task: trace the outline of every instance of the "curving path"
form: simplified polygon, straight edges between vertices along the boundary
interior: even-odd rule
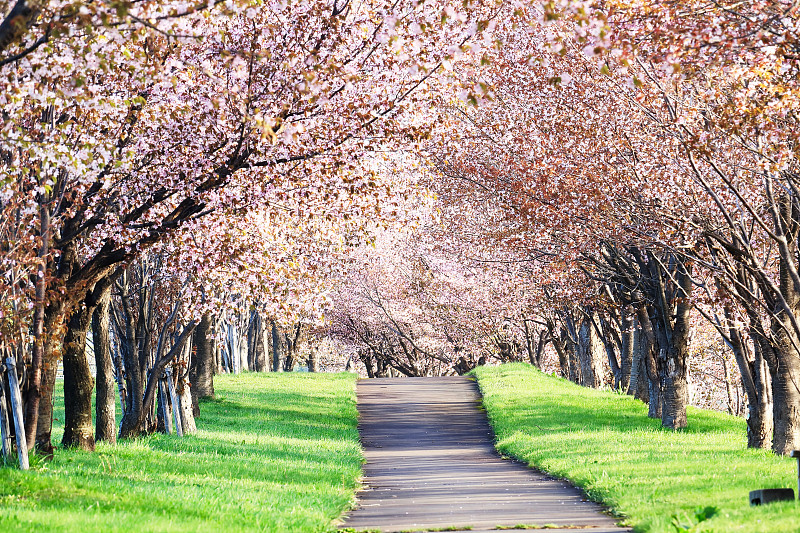
[[[600,506],[586,500],[578,490],[564,482],[550,478],[517,462],[501,458],[493,448],[491,430],[481,406],[476,383],[464,377],[393,378],[360,380],[357,387],[358,407],[360,414],[359,430],[367,461],[364,470],[365,489],[359,493],[358,505],[342,527],[363,530],[390,532],[426,531],[459,528],[475,533],[494,530],[499,526],[550,526],[545,530],[551,533],[585,531],[596,533],[622,533],[630,530],[617,527],[613,519],[603,514]]]

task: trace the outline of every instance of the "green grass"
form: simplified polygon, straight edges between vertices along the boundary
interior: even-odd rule
[[[59,450],[52,462],[37,461],[33,471],[24,472],[11,468],[0,468],[0,531],[217,531],[271,531],[316,532],[332,530],[339,515],[352,504],[363,457],[358,440],[354,374],[246,374],[237,376],[216,376],[217,400],[202,403],[197,435],[180,439],[172,435],[156,435],[111,446],[99,444],[95,453]]]
[[[639,532],[662,532],[685,531],[672,526],[674,516],[680,524],[693,526],[692,531],[735,532],[800,532],[800,506],[794,502],[782,502],[759,507],[749,507],[748,491],[762,488],[797,487],[796,460],[774,456],[770,451],[746,449],[745,421],[722,413],[689,408],[689,428],[677,432],[661,429],[659,421],[648,419],[646,406],[629,396],[579,387],[565,380],[546,375],[525,364],[511,364],[498,367],[483,367],[475,370],[484,398],[484,404],[496,434],[498,450],[555,476],[569,479],[595,500],[606,504],[623,522]],[[695,510],[713,506],[717,512],[712,518],[698,523]]]

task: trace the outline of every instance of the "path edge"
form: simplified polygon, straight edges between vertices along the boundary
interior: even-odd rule
[[[480,386],[480,381],[475,374],[473,370],[463,376],[474,384],[479,399],[480,409],[485,414],[491,433],[493,450],[495,454],[503,460],[512,462],[520,465],[552,480],[559,481],[565,483],[579,491],[583,498],[600,506],[603,514],[614,520],[618,527],[623,528],[629,528],[633,532],[633,526],[621,523],[630,517],[615,511],[612,506],[598,498],[593,497],[584,487],[576,484],[571,479],[553,474],[543,470],[513,455],[504,454],[497,449],[498,439],[491,421],[488,410],[484,404],[484,397],[483,392]]]

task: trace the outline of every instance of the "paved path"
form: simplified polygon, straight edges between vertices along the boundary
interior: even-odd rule
[[[379,530],[384,532],[417,531],[454,527],[471,528],[471,533],[494,530],[497,526],[534,525],[563,526],[548,532],[575,532],[576,528],[593,533],[622,533],[630,530],[616,527],[613,519],[601,513],[600,506],[586,501],[578,490],[561,481],[551,479],[516,462],[502,459],[493,448],[491,433],[485,414],[479,407],[480,402],[476,384],[462,376],[436,378],[395,378],[360,380],[357,387],[360,422],[359,429],[367,460],[364,470],[365,490],[359,493],[359,504],[343,526],[357,530]]]

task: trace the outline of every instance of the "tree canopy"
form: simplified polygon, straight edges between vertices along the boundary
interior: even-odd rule
[[[91,377],[85,348],[93,316],[111,325],[114,362],[109,367],[128,400],[122,436],[155,430],[156,391],[164,369],[183,364],[191,381],[217,341],[227,347],[227,370],[264,369],[267,348],[290,370],[303,338],[328,338],[346,348],[370,376],[463,373],[481,363],[524,359],[591,387],[612,386],[650,403],[650,415],[670,429],[686,427],[686,406],[697,399],[706,373],[725,383],[728,409],[741,414],[732,397],[741,389],[748,416],[748,444],[786,454],[800,446],[800,184],[797,172],[800,49],[797,6],[787,0],[734,2],[423,0],[184,1],[104,2],[17,0],[3,3],[0,43],[2,125],[0,129],[0,350],[22,369],[27,446],[51,452],[52,394],[58,362],[63,360],[67,423],[63,445],[92,448]],[[246,361],[231,359],[242,348]]]

